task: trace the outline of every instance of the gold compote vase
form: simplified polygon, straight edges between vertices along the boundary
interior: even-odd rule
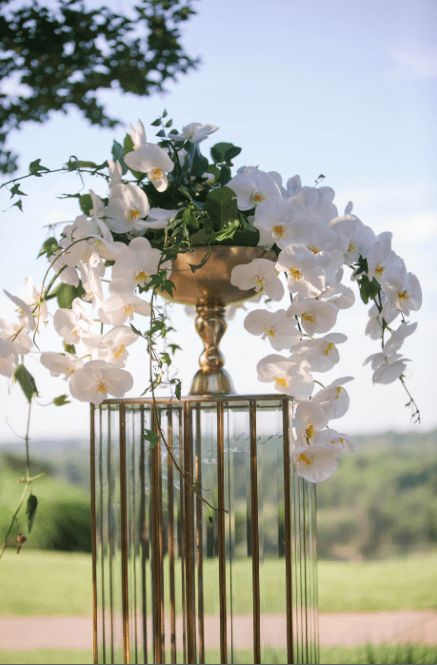
[[[196,329],[204,345],[204,349],[199,359],[200,368],[194,376],[189,395],[227,395],[236,393],[231,377],[224,368],[225,360],[219,348],[220,342],[227,328],[225,313],[226,306],[240,303],[259,295],[255,289],[243,290],[231,283],[231,273],[236,266],[249,263],[254,259],[262,258],[274,261],[276,257],[275,252],[259,247],[227,246],[211,246],[210,255],[205,264],[193,273],[189,265],[199,265],[208,252],[208,247],[200,246],[194,248],[187,253],[181,254],[172,262],[172,271],[169,278],[175,286],[172,299],[176,303],[196,306],[197,315],[195,325]]]

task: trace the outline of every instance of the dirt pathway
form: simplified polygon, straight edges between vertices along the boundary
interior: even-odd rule
[[[347,646],[355,646],[368,643],[414,643],[437,644],[437,612],[432,610],[423,611],[383,612],[328,614],[320,614],[320,643],[324,646],[336,645]],[[86,649],[92,647],[92,618],[85,617],[0,617],[0,650],[32,650],[40,648]],[[281,647],[286,646],[285,619],[283,615],[262,615],[262,632],[271,646]],[[235,619],[234,628],[234,647],[246,648],[250,645],[252,630],[251,616],[240,616]],[[218,647],[213,636],[218,635],[218,617],[205,617],[206,625],[205,633],[210,636],[208,648]]]

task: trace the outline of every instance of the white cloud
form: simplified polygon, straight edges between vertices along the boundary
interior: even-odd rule
[[[424,79],[437,78],[437,47],[422,48],[418,47],[414,48],[400,47],[390,49],[389,54],[397,66],[393,74],[397,77],[410,74],[417,78]]]

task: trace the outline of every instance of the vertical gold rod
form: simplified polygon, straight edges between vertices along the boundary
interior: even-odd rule
[[[175,594],[175,562],[174,539],[174,498],[173,475],[173,462],[169,454],[167,456],[168,492],[168,542],[169,564],[169,580],[170,602],[170,636],[171,660],[172,664],[176,664],[176,617]],[[170,405],[167,414],[167,421],[168,425],[167,436],[167,442],[169,447],[173,452],[173,411]]]
[[[161,595],[160,599],[161,621],[161,639],[162,659],[164,663],[166,662],[165,651],[165,610],[164,563],[164,545],[163,522],[163,506],[162,499],[163,495],[162,482],[162,445],[160,440],[157,447],[159,448],[158,461],[158,500],[159,522],[159,530],[158,534],[159,538],[159,563],[161,583]],[[161,423],[161,411],[159,411],[159,426]]]
[[[221,664],[227,664],[227,613],[226,590],[226,553],[225,530],[225,506],[224,475],[224,420],[223,403],[219,398],[217,401],[217,453],[218,475],[218,522],[219,576],[220,622],[220,644]]]
[[[305,643],[304,634],[304,604],[303,595],[304,591],[303,576],[303,569],[304,571],[303,562],[304,555],[303,534],[303,481],[302,477],[299,477],[299,497],[298,501],[299,519],[299,546],[300,558],[299,562],[300,566],[300,606],[301,636],[301,657],[303,662],[304,656]]]
[[[98,654],[97,631],[98,627],[97,620],[97,564],[96,521],[96,497],[95,499],[96,485],[95,454],[95,406],[91,402],[90,407],[90,479],[91,501],[91,508],[92,530],[91,536],[92,554],[92,577],[93,599],[93,660],[96,665],[98,662]]]
[[[284,493],[285,545],[286,587],[286,619],[287,641],[287,661],[290,665],[295,663],[294,652],[294,645],[292,603],[292,562],[291,539],[291,501],[290,478],[290,451],[289,428],[289,400],[285,398],[282,403],[283,421],[283,427]]]
[[[159,502],[159,492],[160,488],[159,475],[159,460],[161,453],[161,447],[160,442],[151,450],[152,478],[151,488],[152,510],[152,583],[154,593],[152,597],[153,611],[153,629],[154,663],[161,664],[164,662],[162,645],[162,604],[163,596],[161,567],[161,531]],[[152,409],[152,427],[153,431],[157,431],[157,425],[154,411]]]
[[[202,507],[202,503],[199,497],[196,497],[196,508],[197,530],[196,538],[197,550],[197,568],[198,590],[198,624],[199,646],[199,663],[205,663],[204,640],[204,600],[203,577],[203,525],[202,518],[203,514]],[[202,488],[202,468],[201,445],[201,416],[200,403],[195,408],[196,414],[196,466],[195,470],[197,487]]]
[[[132,483],[130,490],[130,497],[132,502],[131,513],[132,517],[131,522],[131,555],[132,557],[131,572],[133,583],[133,630],[131,631],[133,634],[135,663],[138,663],[138,628],[137,605],[137,567],[136,563],[137,541],[137,491],[136,480],[137,468],[135,452],[136,433],[135,422],[135,408],[130,408],[131,428],[131,470],[129,475],[131,479]]]
[[[126,469],[126,422],[125,405],[120,402],[120,491],[121,531],[121,545],[122,607],[123,629],[123,659],[125,664],[130,663],[129,628],[128,578],[128,525],[127,502]]]
[[[195,608],[194,577],[193,544],[193,531],[192,527],[193,507],[193,494],[190,488],[186,488],[185,497],[185,511],[184,515],[185,537],[186,589],[187,617],[187,657],[190,664],[196,662]],[[192,443],[192,434],[191,411],[189,402],[184,402],[184,471],[187,479],[192,479],[191,449]]]
[[[313,558],[313,591],[314,613],[315,637],[315,662],[317,665],[320,661],[319,628],[318,592],[318,571],[317,548],[317,513],[316,509],[317,503],[317,493],[316,486],[314,483],[313,494],[312,514],[313,536],[313,550],[312,554]]]
[[[108,406],[107,413],[107,425],[108,429],[107,434],[107,468],[108,502],[107,506],[108,528],[109,575],[109,597],[111,649],[111,663],[114,663],[114,644],[115,640],[114,619],[113,583],[114,579],[113,570],[113,551],[117,546],[117,542],[114,533],[113,504],[113,494],[112,492],[115,481],[112,477],[112,443],[111,438],[112,434],[111,429],[111,410]]]
[[[104,527],[103,523],[104,517],[103,484],[103,453],[102,438],[103,440],[102,429],[103,415],[101,405],[99,408],[99,466],[100,488],[100,541],[101,563],[101,596],[102,618],[102,652],[103,662],[106,662],[106,638],[105,615],[105,572],[103,551]],[[108,544],[109,557],[111,555],[110,542]]]
[[[256,403],[253,399],[249,400],[250,432],[250,474],[251,496],[251,522],[252,544],[252,582],[253,604],[253,633],[254,655],[254,663],[261,663],[260,607],[259,546],[258,502],[258,474],[257,453],[256,430]]]
[[[178,521],[178,529],[180,541],[181,573],[181,586],[183,625],[183,663],[187,664],[187,614],[186,593],[185,570],[186,545],[185,540],[185,529],[184,525],[185,513],[185,505],[186,485],[183,478],[180,478],[180,505]],[[179,429],[179,460],[180,468],[184,470],[184,437],[185,415],[185,404],[184,411],[180,412]]]
[[[303,491],[303,522],[304,528],[303,527],[304,556],[304,592],[305,614],[305,638],[306,660],[308,664],[310,658],[309,651],[309,641],[310,637],[309,628],[309,619],[308,596],[308,542],[307,538],[308,534],[307,513],[307,501],[308,491],[307,482],[304,482]]]
[[[139,466],[140,488],[140,513],[139,517],[140,531],[141,571],[142,621],[142,635],[143,657],[144,663],[148,663],[147,636],[147,596],[146,573],[147,551],[149,540],[149,530],[146,526],[146,507],[145,502],[146,498],[145,481],[145,440],[142,435],[144,432],[144,406],[140,406],[140,453]]]

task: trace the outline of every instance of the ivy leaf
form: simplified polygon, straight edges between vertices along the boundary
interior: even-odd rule
[[[162,285],[161,290],[166,292],[171,296],[169,297],[173,297],[173,290],[175,287],[174,283],[170,280],[164,280]]]
[[[20,199],[16,201],[11,207],[17,206],[20,210],[22,213],[23,211],[22,204],[22,200]]]
[[[121,164],[123,176],[127,173],[128,169],[124,162],[124,152],[123,147],[118,141],[114,140],[112,146],[111,153],[113,157],[114,162],[118,162]]]
[[[65,394],[63,394],[53,399],[53,404],[56,406],[62,406],[70,403],[72,402],[66,398],[69,397]]]
[[[189,264],[190,269],[192,273],[195,273],[196,271],[204,266],[209,258],[211,253],[211,246],[209,245],[207,253],[205,255],[199,264],[195,265],[193,264]]]
[[[170,383],[176,386],[175,389],[175,395],[179,402],[181,398],[181,393],[182,383],[180,379],[175,378],[170,381]]]
[[[235,234],[239,227],[239,221],[237,218],[235,221],[229,222],[225,228],[215,236],[216,241],[220,241],[233,238]]]
[[[51,237],[46,239],[43,244],[41,249],[37,257],[38,258],[45,254],[49,258],[55,254],[59,249],[62,249],[58,243],[56,237]]]
[[[151,449],[155,448],[158,443],[160,438],[158,434],[152,430],[146,429],[145,428],[142,438],[150,442],[150,449]]]
[[[41,160],[42,159],[37,159],[30,163],[29,168],[29,173],[38,177],[42,177],[40,172],[48,172],[51,170],[46,167],[40,164]]]
[[[79,196],[79,204],[82,211],[85,215],[89,216],[90,212],[93,207],[93,202],[90,194],[84,194]]]
[[[130,325],[130,326],[133,332],[139,336],[142,337],[143,335],[140,331],[131,324]]]
[[[177,344],[168,344],[168,346],[171,350],[173,354],[174,354],[176,350],[182,350],[180,346]]]
[[[66,353],[69,353],[74,355],[76,353],[75,346],[72,344],[67,344],[64,339],[63,342],[63,347]]]
[[[57,301],[60,308],[67,309],[72,309],[72,304],[75,298],[80,298],[86,293],[81,283],[76,287],[63,283],[58,287],[56,294]]]
[[[27,502],[26,511],[28,522],[28,532],[30,533],[32,529],[35,518],[37,508],[38,504],[37,497],[32,493],[28,498]]]
[[[369,300],[370,299],[374,299],[378,293],[380,286],[376,279],[374,277],[371,282],[367,276],[364,276],[357,280],[359,285],[360,291],[360,295],[363,302],[367,305]]]
[[[14,381],[18,382],[26,398],[30,405],[33,396],[38,396],[38,392],[34,378],[23,364],[19,364],[16,368],[14,372]]]
[[[27,194],[26,194],[19,189],[20,186],[19,183],[15,183],[17,184],[13,185],[10,191],[11,193],[11,198],[15,195],[27,196]]]

